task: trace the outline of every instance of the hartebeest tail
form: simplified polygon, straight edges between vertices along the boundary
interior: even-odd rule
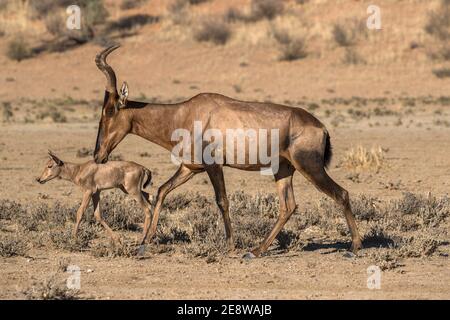
[[[150,170],[144,167],[143,166],[144,178],[144,182],[142,188],[145,189],[150,185],[152,179],[152,175]]]
[[[328,131],[325,132],[326,136],[325,145],[324,160],[324,164],[325,168],[328,168],[332,158],[333,154],[332,145],[331,146],[330,136],[328,132]]]

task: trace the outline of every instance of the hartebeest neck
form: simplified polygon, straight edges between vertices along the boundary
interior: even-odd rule
[[[61,166],[61,171],[59,177],[62,179],[70,181],[74,183],[76,183],[76,178],[80,169],[80,165],[66,162],[65,161],[62,167]]]
[[[163,147],[170,151],[173,146],[171,139],[172,134],[175,129],[184,127],[183,118],[180,113],[183,104],[146,104],[128,101],[128,105],[135,106],[127,109],[127,112],[131,113],[131,133],[139,136]]]

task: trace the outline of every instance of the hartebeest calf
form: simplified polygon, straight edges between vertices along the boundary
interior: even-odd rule
[[[63,161],[50,151],[49,154],[50,159],[47,163],[40,177],[36,179],[39,183],[43,184],[55,178],[59,178],[73,182],[83,190],[83,197],[82,202],[76,214],[76,223],[73,232],[73,236],[76,237],[81,220],[91,198],[94,206],[94,215],[97,221],[103,226],[114,241],[120,240],[112,230],[102,218],[100,210],[100,192],[103,190],[118,188],[133,197],[141,206],[145,213],[146,219],[150,219],[151,207],[148,201],[148,194],[143,190],[150,184],[152,176],[150,170],[134,162],[122,161],[111,161],[105,164],[96,164],[93,160],[80,164],[76,164]]]

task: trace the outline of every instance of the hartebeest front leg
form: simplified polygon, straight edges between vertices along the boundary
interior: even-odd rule
[[[295,169],[288,162],[282,162],[280,166],[279,170],[275,177],[278,194],[280,205],[278,218],[273,228],[265,238],[259,247],[244,255],[246,259],[257,257],[266,251],[294,212],[296,208],[293,189],[292,180]]]
[[[83,216],[89,203],[92,196],[92,192],[90,191],[85,191],[83,195],[83,198],[80,206],[78,210],[77,210],[75,227],[74,228],[73,233],[73,237],[77,237],[78,230]]]
[[[138,255],[142,255],[145,250],[145,243],[147,238],[151,239],[155,236],[160,212],[162,208],[163,202],[166,196],[172,191],[176,188],[180,186],[192,178],[197,172],[193,171],[185,166],[181,165],[175,174],[166,182],[158,189],[151,225],[144,224],[143,236],[141,241],[141,245],[138,251]]]
[[[227,245],[229,250],[232,251],[235,249],[233,237],[232,232],[231,222],[229,214],[229,202],[227,197],[226,190],[223,173],[223,167],[220,165],[211,165],[206,168],[207,173],[209,177],[214,188],[215,193],[215,197],[217,205],[222,214],[223,219],[225,226],[225,230]]]

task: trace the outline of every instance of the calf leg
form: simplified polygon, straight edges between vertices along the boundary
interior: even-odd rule
[[[85,191],[84,195],[83,193],[83,198],[80,206],[76,214],[76,221],[75,226],[73,232],[73,237],[77,237],[78,230],[83,216],[85,212],[90,200],[92,196],[92,192],[90,191]]]
[[[119,243],[120,239],[116,233],[112,230],[102,218],[101,214],[100,201],[100,191],[96,191],[92,196],[94,209],[94,214],[96,221],[102,225],[105,229],[108,234],[112,239],[114,242]]]

